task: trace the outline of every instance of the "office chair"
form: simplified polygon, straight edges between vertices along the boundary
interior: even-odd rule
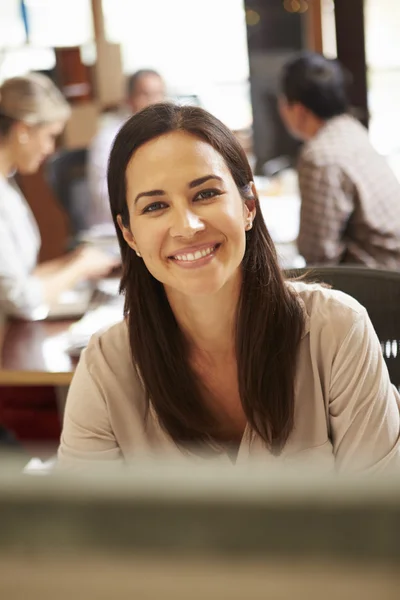
[[[329,284],[335,289],[345,292],[360,302],[367,310],[370,318],[381,343],[383,353],[389,372],[392,383],[400,390],[400,272],[390,271],[351,266],[317,266],[309,268],[292,269],[285,272],[290,277],[302,277],[304,281],[319,282]]]
[[[90,197],[89,188],[86,173],[87,149],[85,148],[69,150],[61,150],[52,156],[48,161],[46,165],[46,172],[47,178],[59,202],[67,214],[69,222],[70,236],[68,247],[69,250],[76,246],[79,234],[88,228],[88,216]]]

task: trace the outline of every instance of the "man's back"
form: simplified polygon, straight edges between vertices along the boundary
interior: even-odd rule
[[[400,268],[400,184],[384,158],[375,151],[369,141],[367,132],[361,124],[349,115],[342,115],[328,121],[315,136],[304,145],[298,165],[300,190],[302,199],[300,232],[298,240],[299,250],[308,263],[360,263],[372,267]]]
[[[342,115],[331,119],[306,143],[302,151],[298,166],[300,190],[302,199],[300,232],[298,240],[299,250],[308,263],[359,263],[372,267],[400,268],[400,184],[383,157],[376,152],[369,141],[367,132],[361,124],[349,115]]]

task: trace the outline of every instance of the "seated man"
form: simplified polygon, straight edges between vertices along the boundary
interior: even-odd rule
[[[89,221],[92,226],[94,225],[112,222],[107,190],[107,166],[109,154],[115,137],[124,122],[133,114],[152,104],[165,100],[165,85],[163,79],[155,70],[145,69],[136,72],[128,78],[127,87],[126,109],[115,114],[107,115],[103,124],[94,139],[89,150],[88,165],[88,176],[91,199],[91,207],[89,213]]]
[[[384,158],[376,152],[369,141],[367,132],[360,122],[348,114],[349,102],[347,94],[348,76],[338,62],[313,53],[302,53],[286,64],[283,70],[281,96],[279,102],[281,115],[287,128],[292,135],[305,141],[298,164],[298,170],[301,200],[300,230],[298,240],[298,248],[308,264],[325,263],[331,264],[346,263],[357,263],[369,267],[400,268],[400,184]]]

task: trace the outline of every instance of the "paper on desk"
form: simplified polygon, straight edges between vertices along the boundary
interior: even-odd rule
[[[275,243],[287,243],[294,242],[298,236],[300,219],[300,199],[297,195],[274,196],[260,195],[260,205],[263,216],[271,236]]]
[[[23,474],[30,475],[37,475],[41,476],[51,474],[55,466],[56,462],[56,457],[51,457],[53,458],[46,460],[48,461],[43,461],[39,458],[34,457],[30,459],[30,460],[24,468],[23,470]]]
[[[115,228],[112,222],[95,226],[88,230],[83,232],[79,236],[79,241],[99,249],[113,256],[118,257],[120,256],[119,246]]]
[[[72,356],[79,356],[80,352],[86,347],[92,335],[96,333],[107,329],[113,325],[123,320],[123,302],[122,297],[120,302],[98,307],[85,314],[83,318],[71,326],[67,334],[67,352]]]
[[[96,288],[103,293],[115,298],[119,296],[120,278],[106,278],[99,280],[96,284]]]
[[[116,232],[115,227],[113,223],[105,223],[103,224],[99,224],[91,227],[90,229],[83,232],[79,235],[80,240],[82,241],[91,243],[97,240],[102,239],[109,238],[116,239]]]

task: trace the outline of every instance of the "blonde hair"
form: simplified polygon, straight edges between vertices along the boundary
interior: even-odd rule
[[[71,109],[61,92],[48,77],[38,73],[31,73],[26,75],[14,77],[4,81],[0,88],[0,133],[6,134],[13,121],[21,121],[31,126],[60,121],[65,121],[70,117]]]

